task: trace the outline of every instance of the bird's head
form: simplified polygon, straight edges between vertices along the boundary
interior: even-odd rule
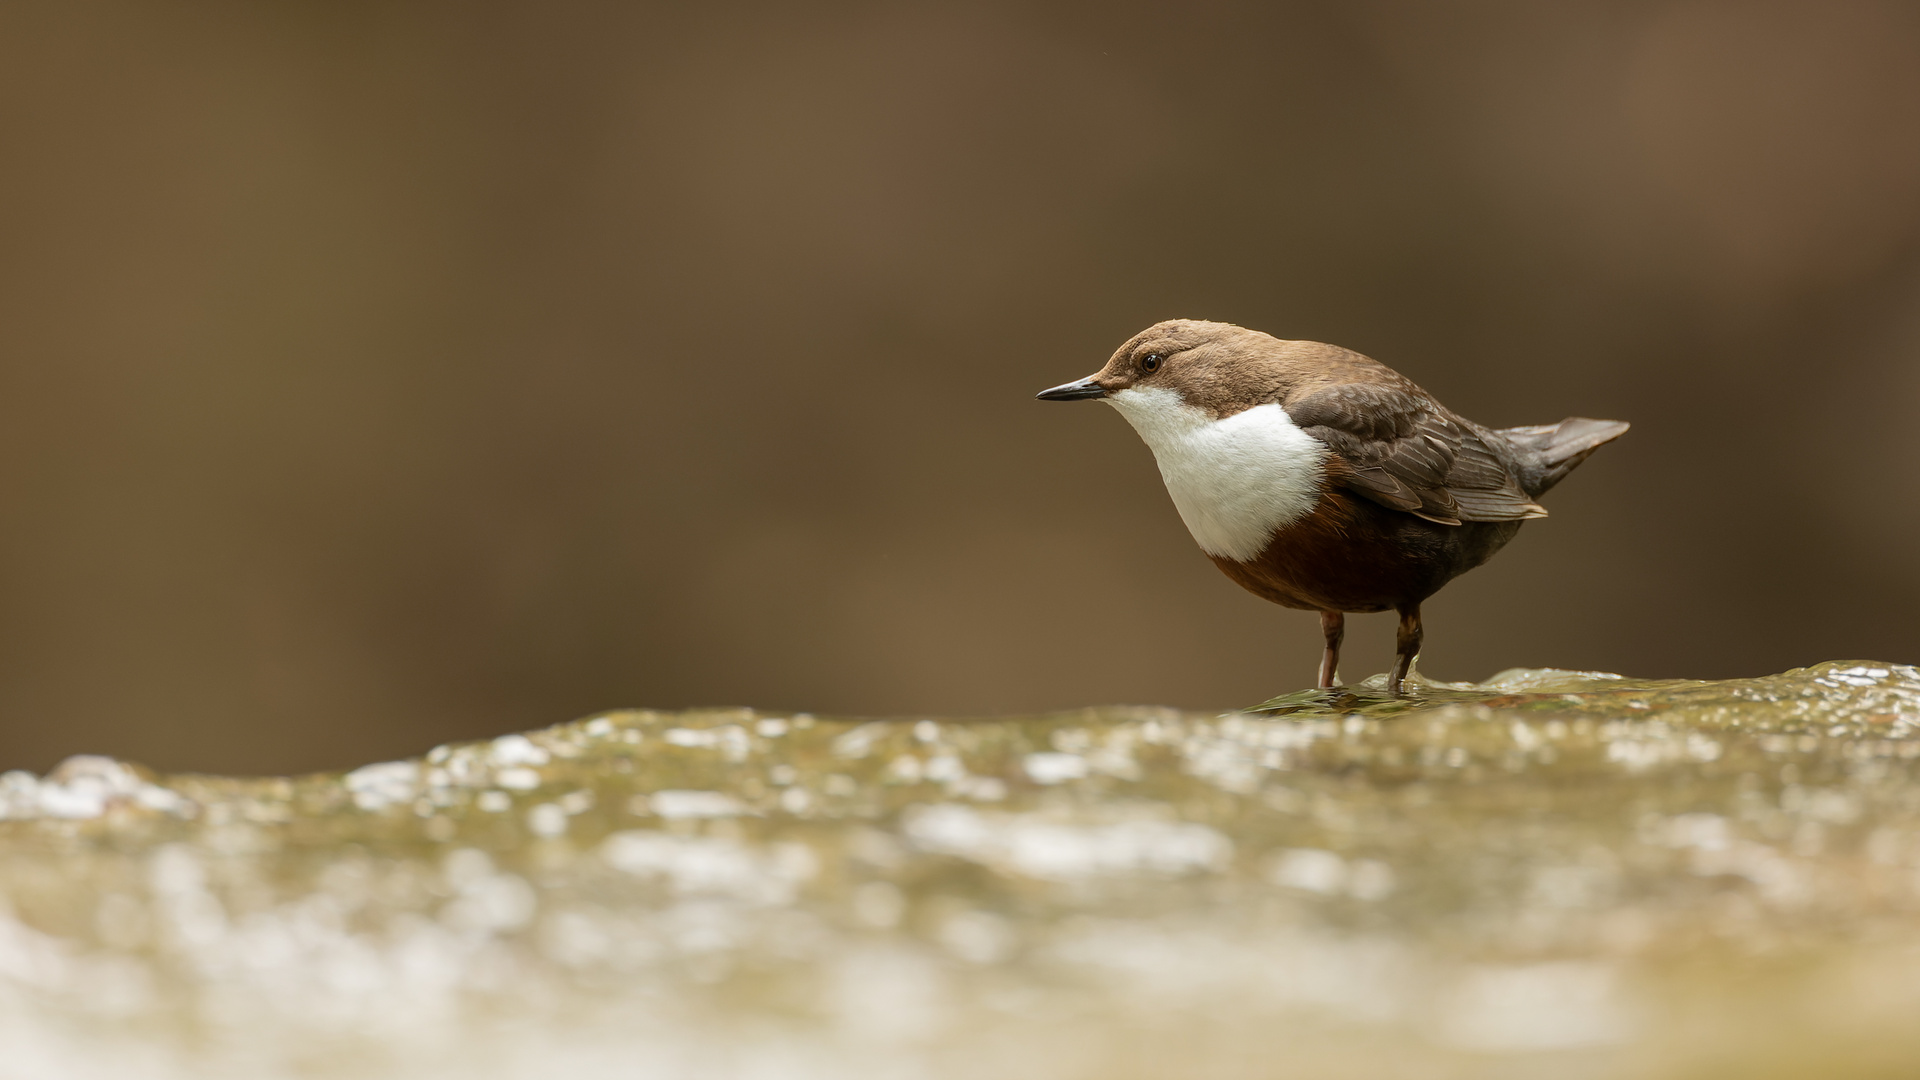
[[[1280,343],[1271,336],[1230,324],[1196,320],[1168,320],[1147,328],[1120,347],[1101,370],[1090,376],[1043,391],[1037,398],[1052,401],[1103,399],[1125,413],[1147,401],[1196,408],[1217,419],[1259,400],[1272,400],[1271,393],[1282,386],[1285,373],[1268,362]]]

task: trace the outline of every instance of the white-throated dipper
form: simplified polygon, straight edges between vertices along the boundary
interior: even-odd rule
[[[1260,597],[1287,607],[1319,611],[1326,644],[1317,685],[1333,687],[1346,612],[1398,611],[1400,618],[1390,692],[1399,694],[1423,640],[1420,604],[1454,577],[1483,563],[1514,536],[1523,520],[1547,516],[1536,500],[1600,446],[1629,430],[1627,422],[1570,418],[1553,425],[1488,429],[1456,415],[1411,381],[1369,357],[1325,343],[1284,340],[1227,323],[1173,319],[1156,324],[1131,339],[1093,376],[1042,391],[1040,400],[1102,399],[1120,411],[1152,450],[1174,505],[1200,547],[1228,577]]]

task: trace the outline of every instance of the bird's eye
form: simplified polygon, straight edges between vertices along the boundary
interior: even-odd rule
[[[1164,360],[1163,355],[1156,353],[1149,353],[1141,359],[1140,364],[1143,371],[1149,374],[1158,371]]]

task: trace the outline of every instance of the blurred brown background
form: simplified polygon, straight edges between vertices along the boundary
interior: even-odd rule
[[[346,766],[624,705],[740,704],[847,714],[987,714],[1121,701],[1228,707],[1308,684],[1318,653],[1315,619],[1260,603],[1221,577],[1184,534],[1144,446],[1110,409],[1034,403],[1038,389],[1089,373],[1130,333],[1166,316],[1206,317],[1354,347],[1398,367],[1474,420],[1504,426],[1587,414],[1636,424],[1549,498],[1554,515],[1428,606],[1428,674],[1477,679],[1509,665],[1557,665],[1696,678],[1756,674],[1835,657],[1919,660],[1920,6],[1870,2],[935,4],[50,3],[0,8],[0,766],[44,768],[70,752],[110,752],[173,770],[284,771]],[[1348,677],[1385,667],[1390,620],[1356,623]]]

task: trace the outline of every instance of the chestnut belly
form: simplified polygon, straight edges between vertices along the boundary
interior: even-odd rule
[[[1227,576],[1260,597],[1290,608],[1350,612],[1377,612],[1423,601],[1454,577],[1484,562],[1517,533],[1520,522],[1466,522],[1457,526],[1443,525],[1387,508],[1336,488],[1325,492],[1311,514],[1277,531],[1266,547],[1250,562],[1212,555],[1214,561]]]

